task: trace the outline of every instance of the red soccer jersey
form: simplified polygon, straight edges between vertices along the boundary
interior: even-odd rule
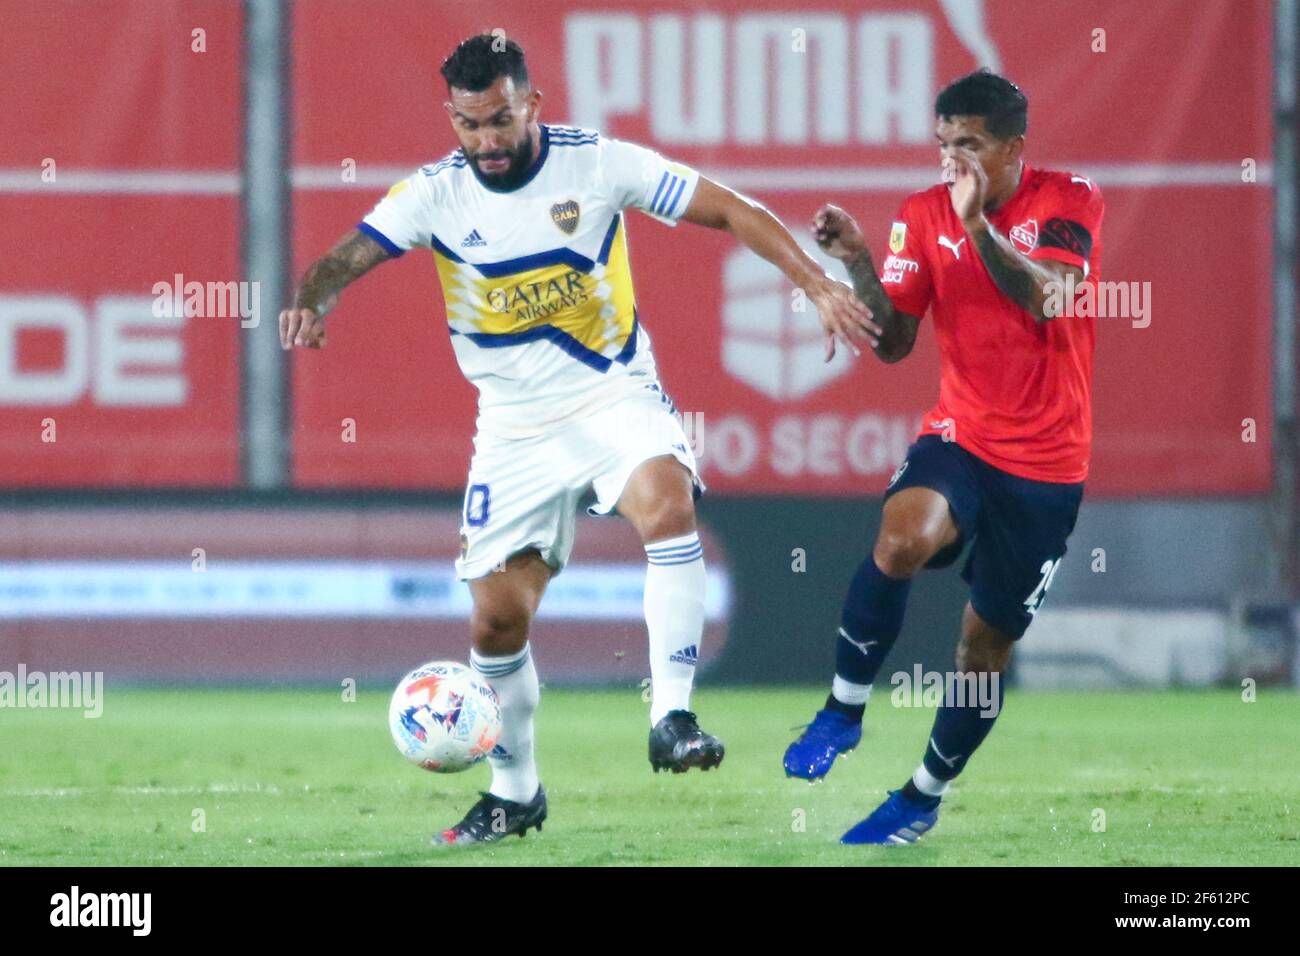
[[[931,308],[940,357],[941,375],[939,401],[927,414],[920,434],[949,432],[956,443],[988,463],[1011,474],[1040,481],[1071,483],[1086,479],[1091,443],[1090,390],[1096,319],[1060,316],[1041,325],[998,289],[954,212],[947,186],[940,184],[906,199],[890,234],[890,254],[881,267],[881,282],[897,309],[921,318]],[[1081,267],[1088,283],[1099,281],[1103,200],[1095,182],[1069,173],[1032,169],[1025,164],[1019,186],[1011,198],[986,219],[1032,259],[1050,259]]]

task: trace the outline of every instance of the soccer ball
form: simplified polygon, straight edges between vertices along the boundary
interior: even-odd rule
[[[462,664],[448,661],[436,661],[419,667],[403,677],[392,696],[389,709],[389,728],[398,750],[410,761],[428,770],[444,773],[460,772],[483,760],[496,744],[502,729],[500,704],[496,692],[484,679]]]

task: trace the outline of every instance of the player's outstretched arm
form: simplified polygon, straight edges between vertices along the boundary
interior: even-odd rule
[[[833,357],[837,340],[860,355],[856,342],[867,342],[874,350],[878,345],[881,328],[874,320],[870,309],[857,299],[848,286],[827,274],[814,259],[805,253],[782,223],[761,204],[700,176],[699,184],[682,219],[706,227],[728,230],[739,241],[777,267],[813,302],[826,334],[826,360]]]
[[[1034,260],[1019,251],[1006,236],[990,224],[984,214],[984,203],[988,186],[983,169],[971,150],[959,149],[954,152],[955,180],[950,190],[953,207],[997,288],[1023,308],[1040,324],[1057,317],[1046,304],[1053,298],[1053,292],[1062,288],[1068,275],[1073,275],[1076,286],[1084,280],[1084,272],[1075,266],[1050,260]]]
[[[289,349],[296,345],[311,348],[319,348],[325,345],[324,317],[337,303],[339,295],[346,286],[391,256],[377,241],[355,228],[342,238],[327,254],[316,261],[308,268],[299,284],[292,307],[281,312],[279,322],[282,348]]]
[[[920,318],[898,310],[881,284],[875,264],[856,221],[844,209],[828,203],[818,211],[812,222],[813,235],[823,251],[843,262],[850,277],[857,297],[868,306],[882,331],[875,349],[877,356],[886,363],[896,363],[910,353],[915,341]]]

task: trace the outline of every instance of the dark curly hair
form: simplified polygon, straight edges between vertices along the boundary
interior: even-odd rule
[[[440,72],[450,88],[454,87],[472,92],[479,92],[488,88],[500,77],[509,76],[518,87],[527,87],[529,83],[524,51],[518,43],[502,34],[480,34],[462,41],[442,65]]]
[[[1025,133],[1027,128],[1028,100],[1019,88],[1008,79],[984,68],[954,80],[938,94],[935,103],[935,117],[949,117],[961,115],[982,116],[989,133],[1001,140],[1007,140]]]

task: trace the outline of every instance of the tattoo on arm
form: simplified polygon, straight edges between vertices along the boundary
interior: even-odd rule
[[[973,243],[995,283],[1002,292],[1026,309],[1034,312],[1035,279],[1025,267],[1027,263],[1006,239],[1005,245],[998,240],[1003,238],[991,228],[976,231]]]
[[[379,243],[366,234],[354,229],[340,240],[333,249],[310,266],[302,278],[295,296],[294,307],[309,308],[322,317],[337,305],[340,292],[349,284],[391,256]]]
[[[876,353],[885,362],[892,363],[900,360],[910,352],[915,340],[919,319],[895,308],[888,294],[883,288],[869,250],[865,249],[844,261],[856,295],[873,313],[874,320],[883,330]]]
[[[1068,267],[1055,264],[1037,262],[1020,253],[1008,238],[990,226],[971,231],[973,244],[998,288],[1023,308],[1040,324],[1054,317],[1045,313],[1045,305],[1051,291],[1052,284],[1062,282],[1062,271]]]

